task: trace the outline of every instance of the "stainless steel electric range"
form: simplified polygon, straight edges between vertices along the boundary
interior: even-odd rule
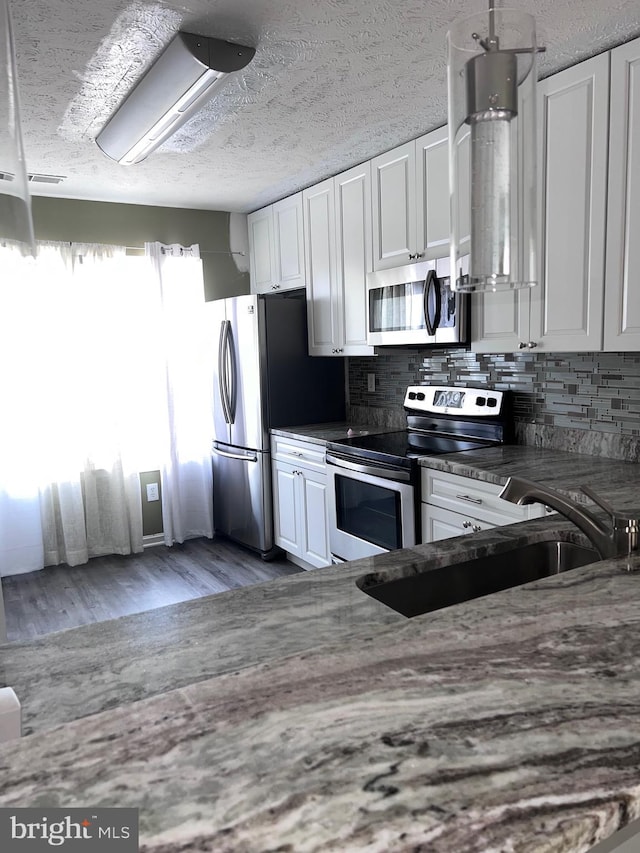
[[[418,461],[420,457],[469,451],[497,445],[507,442],[510,419],[507,410],[508,398],[506,392],[464,387],[418,385],[407,388],[404,403],[408,429],[393,432],[355,436],[328,443],[326,456],[328,473],[330,544],[333,562],[339,562],[382,553],[399,548],[411,547],[422,540],[420,528],[420,481]]]

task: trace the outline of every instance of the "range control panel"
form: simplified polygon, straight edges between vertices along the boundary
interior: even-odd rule
[[[501,414],[504,394],[500,391],[472,388],[449,386],[418,386],[408,386],[405,396],[404,405],[406,409],[428,413],[454,414],[462,416],[477,417],[487,416],[495,417]]]

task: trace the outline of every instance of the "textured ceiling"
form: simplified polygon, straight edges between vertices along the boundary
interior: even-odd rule
[[[28,171],[66,176],[67,180],[55,187],[33,185],[34,194],[122,202],[248,212],[290,194],[446,123],[446,72],[445,35],[452,21],[488,6],[476,0],[256,0],[190,0],[184,2],[123,2],[119,0],[11,0],[18,58],[24,137]],[[227,79],[215,98],[144,163],[126,168],[110,161],[97,147],[93,138],[140,75],[179,29],[256,46],[256,56],[248,67]],[[539,43],[548,47],[539,67],[541,77],[640,34],[640,1],[628,0],[514,0],[506,5],[527,10],[536,16]]]

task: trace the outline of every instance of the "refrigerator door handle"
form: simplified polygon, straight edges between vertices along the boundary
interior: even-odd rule
[[[218,379],[220,396],[225,422],[230,423],[229,411],[227,398],[225,377],[226,371],[225,346],[226,340],[226,329],[228,321],[222,320],[220,329],[218,355]]]
[[[243,461],[253,462],[257,462],[258,458],[257,454],[249,452],[236,454],[221,450],[214,446],[211,451],[217,455],[227,458]]]
[[[229,422],[234,425],[235,421],[237,400],[237,364],[234,339],[233,334],[233,328],[231,322],[227,321],[228,325],[227,334],[227,347],[230,371],[229,373],[230,383],[230,389],[227,384],[229,418]]]

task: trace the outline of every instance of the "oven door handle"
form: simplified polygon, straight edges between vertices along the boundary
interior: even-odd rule
[[[364,474],[398,482],[410,482],[411,478],[410,472],[389,467],[381,463],[372,466],[354,462],[337,455],[326,453],[326,460],[327,464]]]

